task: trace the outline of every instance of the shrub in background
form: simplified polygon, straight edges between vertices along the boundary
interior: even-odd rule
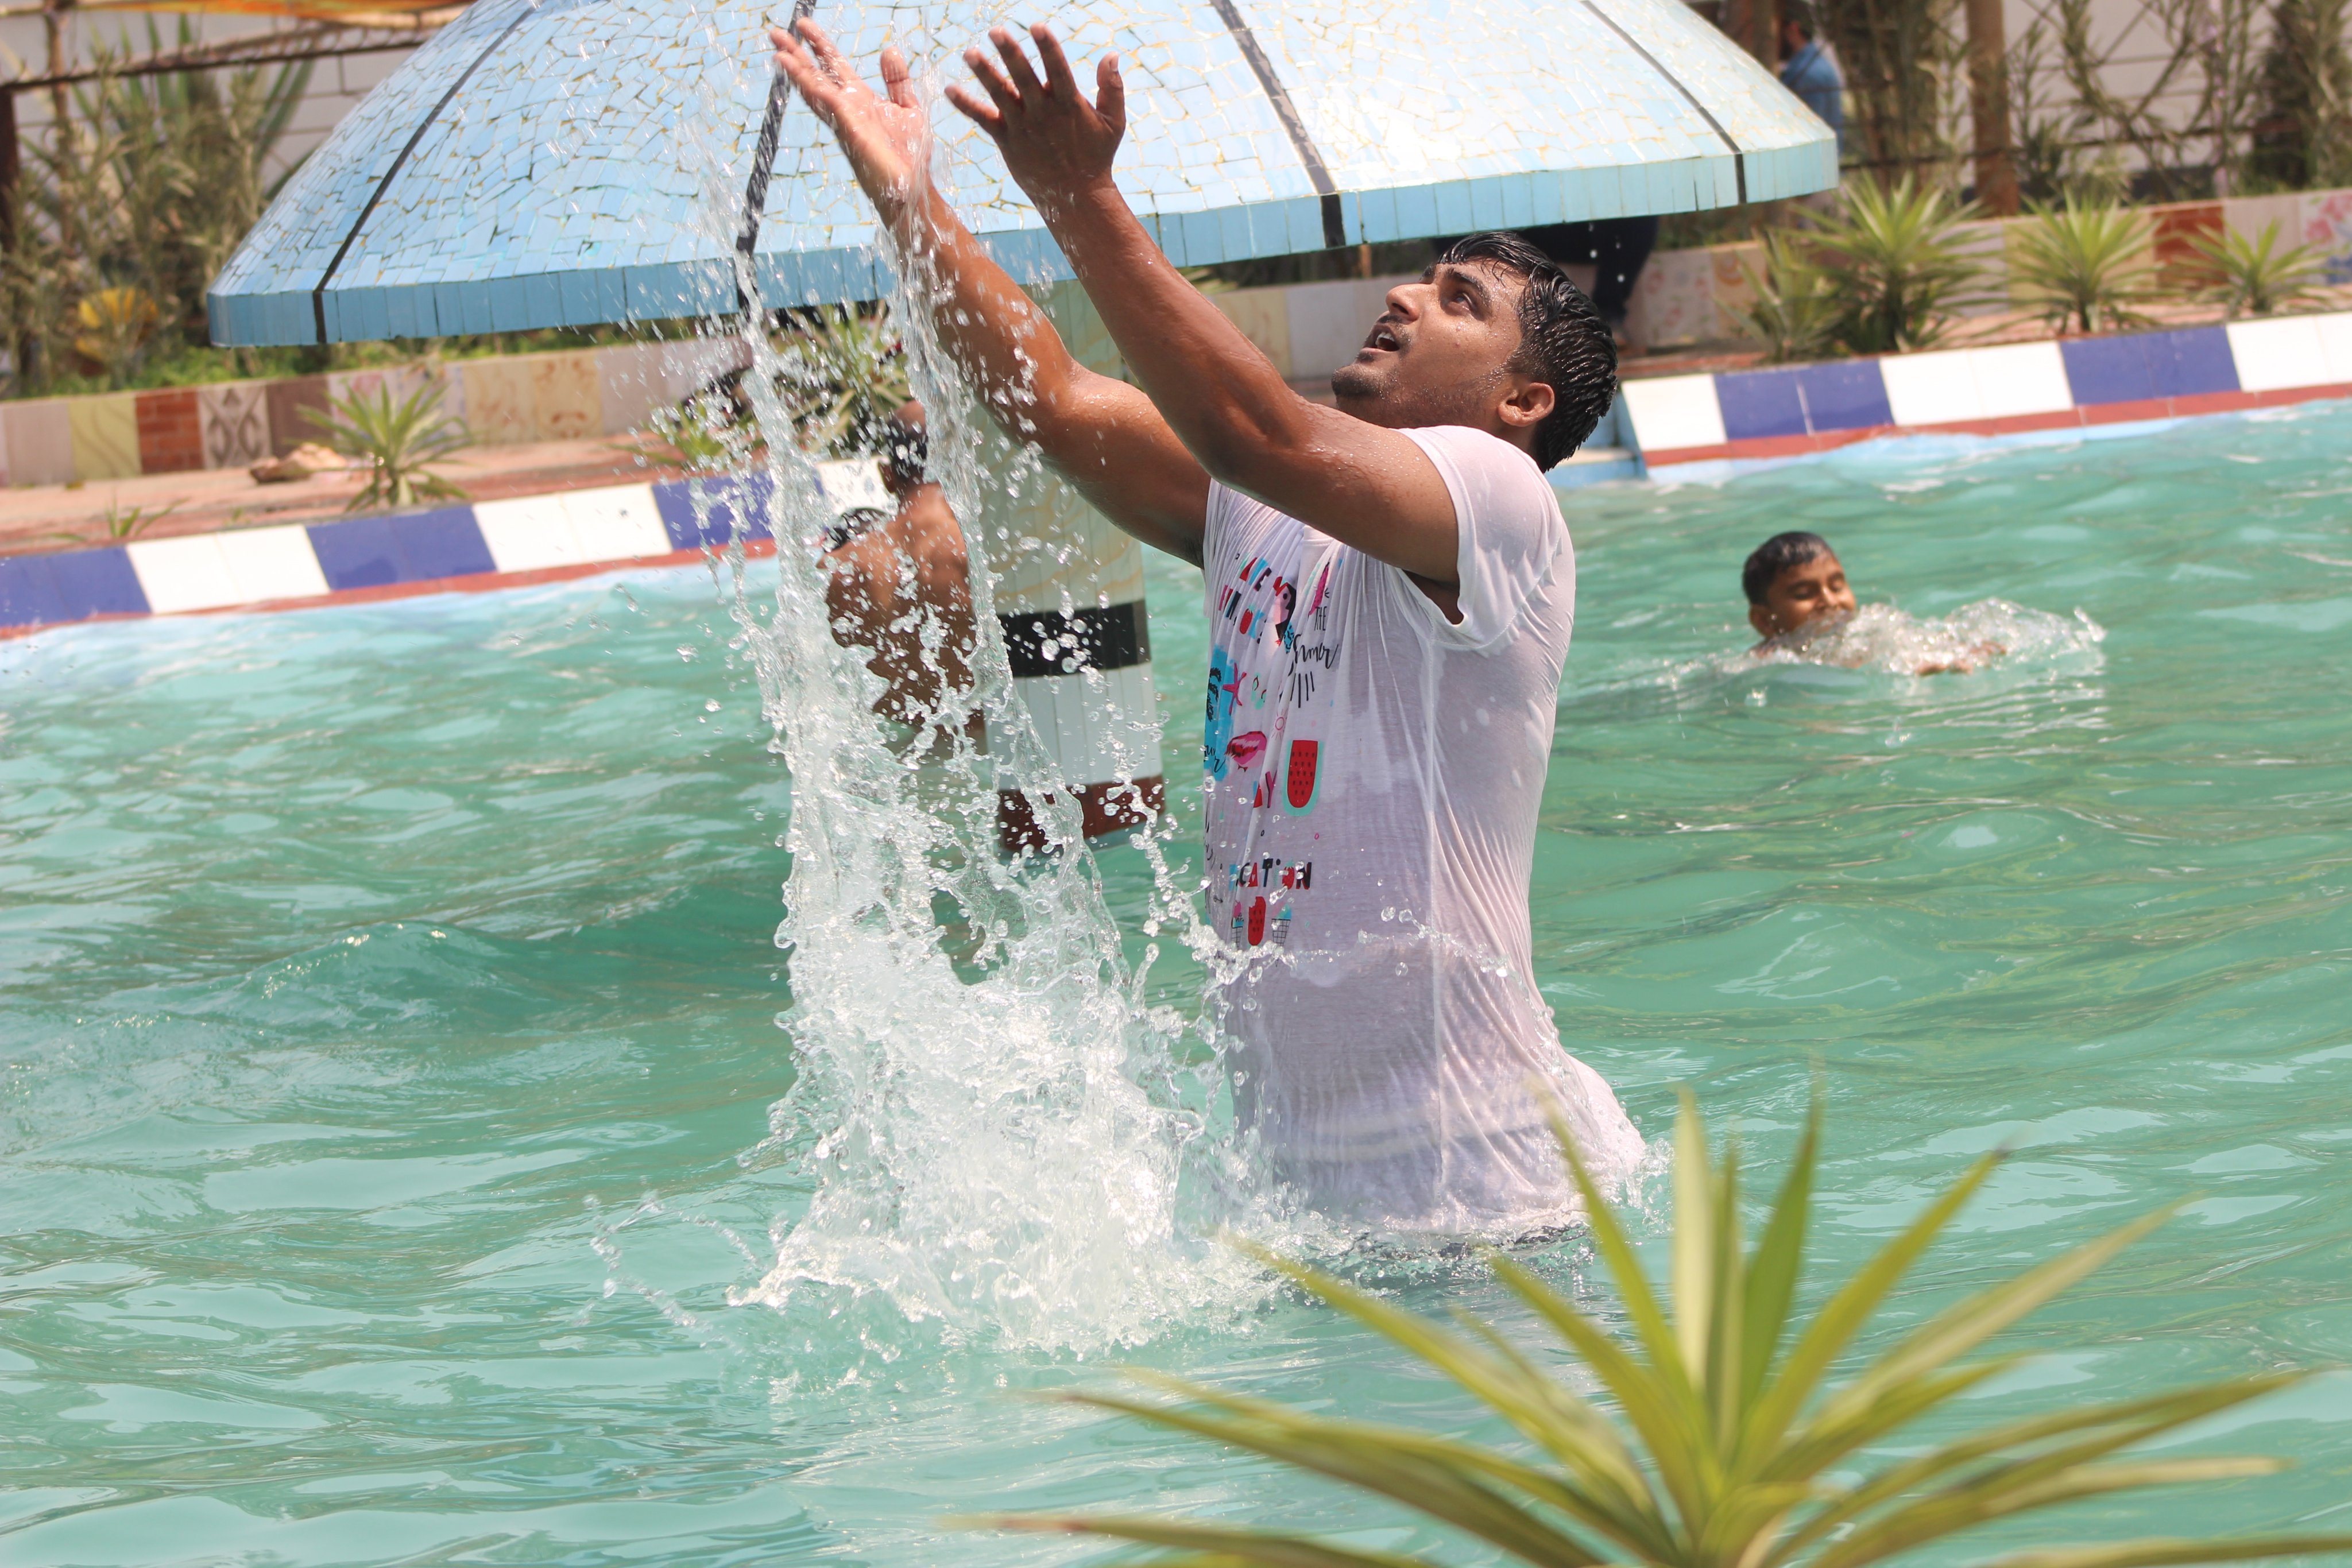
[[[1671,1295],[1660,1299],[1619,1219],[1559,1130],[1598,1251],[1616,1282],[1633,1343],[1622,1342],[1511,1258],[1491,1254],[1495,1272],[1571,1350],[1619,1407],[1608,1414],[1490,1325],[1465,1314],[1452,1331],[1305,1267],[1267,1257],[1286,1276],[1452,1380],[1515,1427],[1534,1451],[1528,1457],[1403,1427],[1324,1416],[1157,1374],[1136,1374],[1180,1404],[1083,1394],[1061,1396],[1242,1449],[1402,1504],[1526,1563],[1568,1568],[1619,1563],[1678,1568],[1863,1568],[1990,1522],[2083,1498],[2268,1473],[2277,1462],[2247,1458],[2117,1458],[2122,1451],[2304,1379],[2308,1373],[2275,1372],[2018,1419],[1934,1448],[1897,1446],[1898,1458],[1862,1473],[1866,1451],[1897,1445],[1896,1433],[2020,1364],[2017,1354],[1960,1359],[2100,1266],[2166,1217],[2151,1215],[1960,1301],[1912,1330],[1849,1378],[1832,1386],[1830,1373],[1900,1280],[1991,1173],[2000,1156],[1984,1157],[1807,1319],[1794,1312],[1820,1141],[1817,1105],[1759,1240],[1745,1248],[1737,1145],[1711,1159],[1700,1119],[1686,1096],[1675,1133]],[[1154,1567],[1262,1564],[1290,1568],[1399,1568],[1424,1561],[1238,1526],[1129,1516],[1013,1517],[985,1521],[1003,1527],[1087,1533],[1176,1551]],[[2142,1541],[2004,1555],[1990,1568],[2138,1568],[2352,1551],[2352,1534],[2279,1538]]]
[[[424,499],[464,499],[463,490],[432,472],[430,465],[473,439],[465,425],[440,409],[445,385],[438,374],[429,373],[423,383],[395,405],[392,386],[380,383],[373,397],[357,392],[331,404],[329,413],[306,408],[304,414],[339,452],[364,460],[369,465],[368,483],[347,505],[347,511],[400,509]]]
[[[16,355],[18,390],[43,391],[73,373],[74,340],[94,334],[79,308],[84,302],[125,288],[145,295],[158,316],[138,355],[146,358],[205,342],[204,291],[275,192],[263,172],[310,82],[310,64],[127,77],[104,74],[124,51],[97,51],[100,78],[70,94],[65,116],[46,139],[27,141],[16,198],[12,244],[0,266],[0,327]],[[128,371],[118,361],[101,367],[107,381],[117,385]],[[196,32],[183,17],[176,42],[191,46]],[[151,22],[147,43],[160,48],[163,38]]]
[[[2215,236],[2196,236],[2191,243],[2211,272],[2205,292],[2222,302],[2229,316],[2266,315],[2311,300],[2323,265],[2317,252],[2305,245],[2279,251],[2280,224],[2273,220],[2254,238],[2227,228]]]
[[[1861,178],[1845,185],[1840,215],[1819,224],[1810,237],[1816,262],[1830,273],[1841,306],[1835,330],[1836,340],[1855,353],[1903,352],[1932,346],[1942,338],[1959,305],[1971,298],[1982,277],[1982,267],[1957,248],[1957,226],[1975,215],[1939,190],[1906,175],[1888,186]]]
[[[2155,274],[2149,259],[2149,225],[2147,217],[2113,205],[2084,203],[2070,195],[2063,204],[2039,209],[2029,221],[2011,229],[2008,236],[2011,280],[2015,292],[2057,329],[2093,333],[2147,322],[2134,308],[2155,297]]]
[[[1842,351],[1837,337],[1841,302],[1830,274],[1812,259],[1804,235],[1790,230],[1767,230],[1760,239],[1763,265],[1760,272],[1742,262],[1754,299],[1738,312],[1749,336],[1763,343],[1767,363],[1801,362],[1831,357]]]

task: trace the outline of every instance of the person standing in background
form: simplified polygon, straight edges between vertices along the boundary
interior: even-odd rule
[[[1817,37],[1811,10],[1801,3],[1790,3],[1783,11],[1780,32],[1782,60],[1779,79],[1837,135],[1843,152],[1844,118],[1843,103],[1843,83],[1837,66]]]

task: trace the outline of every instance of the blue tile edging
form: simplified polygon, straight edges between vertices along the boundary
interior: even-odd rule
[[[292,600],[277,593],[202,605],[203,610],[232,610],[243,603],[326,603],[403,590],[431,591],[438,586],[491,587],[504,581],[593,573],[637,563],[673,563],[731,543],[738,533],[755,549],[771,540],[772,481],[762,475],[656,482],[650,486],[669,551],[504,570],[474,505],[355,517],[306,525],[300,530],[327,592]],[[142,570],[142,544],[175,545],[187,538],[212,538],[233,553],[261,529],[242,529],[58,553],[0,557],[0,636],[100,618],[142,617],[154,613]],[[572,491],[488,504],[507,515],[507,527],[565,529],[566,504],[600,492]],[[282,550],[271,561],[279,572],[286,569]],[[146,570],[163,570],[151,559]]]

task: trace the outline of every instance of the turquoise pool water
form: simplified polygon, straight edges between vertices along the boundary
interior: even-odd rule
[[[1214,1260],[1150,1260],[1167,1301],[1200,1269],[1199,1306],[1120,1319],[1127,1344],[1024,1349],[982,1324],[909,1322],[886,1293],[820,1291],[771,1305],[754,1291],[812,1190],[804,1147],[770,1142],[769,1107],[792,1086],[790,963],[772,944],[791,796],[707,576],[680,571],[371,607],[79,627],[0,647],[0,1562],[15,1564],[540,1563],[984,1564],[1083,1560],[1068,1544],[940,1531],[936,1517],[971,1507],[1161,1506],[1339,1529],[1393,1550],[1434,1542],[1413,1525],[1246,1462],[1017,1396],[1139,1361],[1331,1407],[1476,1428],[1458,1399],[1326,1312],[1240,1287]],[[1612,1080],[1653,1134],[1685,1082],[1771,1163],[1786,1153],[1816,1060],[1832,1110],[1819,1266],[1849,1266],[1979,1150],[2019,1151],[1897,1305],[1906,1317],[2170,1198],[2187,1214],[2036,1325],[2049,1355],[1956,1420],[2262,1366],[2352,1361],[2352,408],[2337,405],[2081,444],[1885,444],[1707,488],[1617,488],[1574,497],[1583,612],[1562,701],[1535,897],[1538,961],[1570,1048]],[[1800,524],[1831,535],[1864,594],[1927,617],[1990,595],[2104,626],[2106,637],[1953,677],[1738,664],[1738,561],[1764,534]],[[2011,1539],[2352,1524],[2352,1377],[2336,1374],[2195,1438],[2297,1458],[2278,1479],[2092,1507]],[[1185,756],[1202,647],[1192,574],[1155,566],[1151,599],[1171,758]],[[1364,1262],[1359,1270],[1422,1309],[1498,1304],[1473,1268]],[[1139,956],[1151,877],[1132,848],[1103,858],[1107,892]],[[1150,970],[1145,1001],[1189,1008],[1198,977],[1177,950]]]

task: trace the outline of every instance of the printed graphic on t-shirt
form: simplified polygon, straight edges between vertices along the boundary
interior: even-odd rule
[[[1251,555],[1230,570],[1215,601],[1204,719],[1203,766],[1218,810],[1239,810],[1244,789],[1250,812],[1311,814],[1320,792],[1331,678],[1340,654],[1331,584],[1336,547],[1310,561],[1311,586],[1307,591],[1264,555]],[[1287,945],[1297,911],[1297,896],[1311,887],[1311,862],[1259,858],[1227,862],[1211,903],[1230,902],[1225,928],[1237,946]]]

